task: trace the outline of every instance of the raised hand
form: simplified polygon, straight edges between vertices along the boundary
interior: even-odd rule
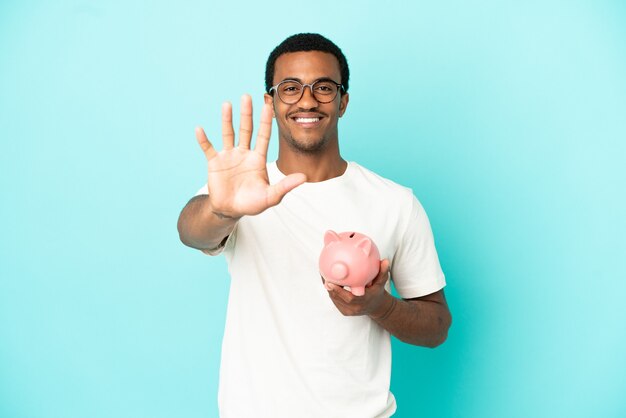
[[[226,102],[222,107],[222,127],[223,151],[216,151],[201,127],[196,128],[196,138],[206,157],[208,164],[208,183],[209,199],[213,213],[224,218],[239,218],[245,215],[257,215],[270,207],[277,205],[288,192],[306,181],[306,176],[301,173],[290,174],[275,185],[270,185],[266,167],[267,155],[272,123],[272,110],[270,105],[264,104],[261,115],[260,125],[254,149],[250,148],[253,127],[252,112],[252,101],[250,95],[243,95],[241,102],[241,114],[239,134],[239,144],[235,147],[235,136],[232,123],[232,105]]]

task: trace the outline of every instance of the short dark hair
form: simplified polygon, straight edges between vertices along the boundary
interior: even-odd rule
[[[340,82],[343,87],[343,91],[347,93],[349,81],[349,70],[346,58],[340,48],[330,40],[319,34],[313,33],[299,33],[291,36],[287,38],[276,47],[270,54],[266,63],[265,80],[265,88],[268,93],[273,84],[273,80],[275,69],[275,62],[279,56],[286,53],[308,51],[320,51],[332,54],[336,57],[339,63],[341,78]]]

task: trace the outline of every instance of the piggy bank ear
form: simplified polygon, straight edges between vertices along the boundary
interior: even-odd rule
[[[362,238],[356,245],[356,247],[362,249],[367,256],[369,255],[371,250],[372,244],[371,240],[368,238]]]
[[[324,244],[327,245],[332,242],[339,242],[340,238],[338,234],[331,230],[327,230],[324,236]]]

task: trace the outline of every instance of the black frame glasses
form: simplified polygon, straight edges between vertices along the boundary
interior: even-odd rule
[[[339,91],[344,92],[344,88],[342,84],[338,83],[331,79],[323,78],[324,79],[319,79],[310,84],[306,84],[294,79],[287,79],[282,81],[269,89],[268,93],[273,95],[274,90],[282,102],[289,105],[294,104],[300,101],[304,93],[306,87],[309,87],[312,95],[318,103],[330,103],[336,98]],[[291,85],[286,83],[291,83],[295,87],[300,86],[300,90],[299,94],[295,91],[293,95],[288,94],[287,90],[280,88]],[[335,86],[336,90],[327,93],[319,88],[328,87],[329,84]],[[317,91],[315,87],[318,87]]]

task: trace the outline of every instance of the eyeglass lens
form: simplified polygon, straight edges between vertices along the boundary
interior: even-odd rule
[[[287,80],[278,85],[277,89],[280,99],[287,104],[294,104],[300,100],[303,94],[304,86],[297,81]],[[334,100],[338,91],[338,88],[336,84],[330,81],[321,80],[313,83],[312,88],[314,98],[320,103],[328,103]]]

